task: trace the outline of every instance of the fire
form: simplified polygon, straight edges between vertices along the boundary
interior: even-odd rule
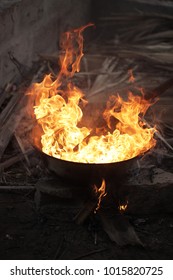
[[[151,104],[142,96],[133,95],[133,93],[129,92],[127,101],[118,95],[114,95],[110,96],[105,109],[101,114],[103,125],[99,127],[90,127],[83,123],[84,115],[83,110],[87,103],[83,92],[72,83],[71,79],[75,72],[79,72],[80,68],[80,62],[83,55],[83,38],[82,33],[87,26],[91,26],[92,24],[83,27],[64,34],[61,44],[63,52],[60,58],[61,66],[60,72],[55,80],[50,75],[46,75],[42,82],[33,84],[29,91],[30,96],[34,99],[34,113],[41,132],[40,139],[42,151],[50,156],[68,161],[86,163],[106,163],[124,161],[144,153],[148,150],[155,146],[156,142],[154,138],[155,128],[147,128],[144,122],[143,118],[147,110]],[[38,135],[33,137],[38,138]]]
[[[105,197],[107,193],[106,192],[106,184],[104,179],[102,179],[102,183],[100,188],[98,189],[96,185],[94,185],[94,191],[96,195],[98,198],[97,207],[96,205],[95,214],[97,211],[100,207],[103,197]]]
[[[124,204],[119,205],[119,210],[121,213],[125,212],[128,206],[128,201]]]

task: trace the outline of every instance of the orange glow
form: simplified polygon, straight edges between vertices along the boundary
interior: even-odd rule
[[[127,101],[118,95],[114,95],[110,96],[105,109],[101,114],[103,123],[103,127],[89,127],[82,121],[84,116],[82,108],[86,107],[87,102],[82,91],[74,85],[71,80],[75,72],[79,72],[80,68],[80,61],[83,55],[83,38],[82,33],[87,26],[91,26],[92,24],[88,25],[70,32],[66,32],[63,36],[61,43],[63,53],[60,58],[61,69],[55,81],[50,75],[46,75],[44,79],[41,83],[35,83],[29,90],[29,94],[34,102],[34,113],[38,124],[41,129],[38,129],[40,136],[41,148],[43,152],[53,157],[73,162],[90,163],[106,163],[124,161],[142,154],[156,145],[156,141],[153,137],[155,132],[155,128],[147,128],[142,120],[147,110],[151,104],[141,96],[136,96],[129,92]],[[33,140],[39,136],[37,134]]]
[[[126,204],[119,205],[119,208],[120,212],[125,212],[128,206],[128,200]]]
[[[103,197],[105,197],[107,193],[106,192],[106,184],[104,179],[103,178],[101,186],[98,190],[97,186],[94,185],[94,191],[96,194],[97,197],[98,195],[98,201],[97,206],[95,210],[95,214],[96,212],[100,207],[100,205],[102,201]]]

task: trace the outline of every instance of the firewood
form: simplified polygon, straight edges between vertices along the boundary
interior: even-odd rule
[[[31,150],[25,151],[25,153],[19,154],[8,159],[1,163],[0,164],[0,169],[1,171],[6,169],[19,162],[25,158],[26,156],[28,157],[33,151],[33,149],[29,149]]]
[[[98,203],[98,198],[95,193],[95,197],[88,199],[87,201],[81,209],[74,219],[77,224],[81,224],[85,221],[87,217],[97,209],[96,215],[100,218],[101,223],[105,231],[108,235],[111,240],[115,242],[120,246],[129,245],[142,245],[142,243],[139,239],[133,228],[128,221],[128,219],[121,214],[119,214],[118,210],[116,207],[116,201],[112,200],[112,195],[109,193],[104,200],[104,209],[101,204],[99,208],[97,207]]]
[[[24,84],[23,82],[20,86],[19,91],[14,93],[12,97],[9,102],[1,113],[0,116],[0,121],[1,125],[0,130],[0,160],[2,159],[4,152],[10,141],[22,118],[26,115],[26,102],[27,96],[23,95],[23,88]],[[40,74],[41,71],[41,74],[44,68],[45,70],[45,65],[42,65],[39,69],[37,73],[33,78],[31,82],[33,82],[37,79]],[[26,155],[24,150],[21,146],[21,141],[19,145],[23,153],[25,158],[29,165],[29,162]],[[16,160],[18,161],[17,157],[14,161]],[[7,167],[9,163],[10,165],[10,162],[8,162]],[[13,163],[13,159],[11,162]],[[19,138],[18,141],[19,143]]]
[[[2,159],[2,157],[6,148],[8,145],[15,130],[19,124],[21,120],[25,114],[25,111],[21,109],[19,112],[15,111],[10,117],[6,123],[2,128],[0,132],[0,159]]]
[[[28,166],[29,168],[30,166],[30,162],[27,154],[21,139],[20,138],[17,134],[16,132],[14,135],[17,142],[19,146],[25,160]]]
[[[89,200],[88,200],[77,214],[74,219],[75,222],[77,222],[75,223],[79,225],[84,223],[84,222],[88,217],[91,213],[93,213],[97,206],[97,200],[91,200],[93,199]]]
[[[108,235],[110,239],[118,245],[120,246],[131,245],[143,245],[136,233],[134,229],[130,224],[128,220],[125,216],[121,214],[117,214],[115,210],[115,212],[110,210],[110,209],[111,208],[107,209],[100,208],[98,212],[98,215],[100,218],[103,228]]]
[[[46,64],[41,64],[41,65],[37,71],[32,78],[31,82],[30,83],[31,86],[32,84],[38,82],[43,75],[44,71],[46,70],[47,66]]]
[[[12,97],[5,108],[3,110],[0,115],[0,118],[1,128],[7,120],[10,115],[13,111],[17,103],[18,103],[22,96],[21,93],[14,93]]]
[[[82,224],[93,211],[96,215],[96,213],[100,207],[101,204],[103,199],[107,194],[105,188],[105,180],[102,180],[102,184],[101,184],[100,188],[96,188],[98,187],[95,185],[92,186],[91,189],[90,197],[88,198],[79,212],[75,217],[74,219],[77,224]]]

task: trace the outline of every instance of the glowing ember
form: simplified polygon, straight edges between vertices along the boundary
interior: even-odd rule
[[[56,80],[52,80],[51,75],[46,75],[44,79],[41,83],[34,83],[29,93],[34,100],[34,113],[38,123],[41,128],[41,135],[39,135],[41,142],[41,148],[43,152],[53,157],[69,161],[87,163],[104,163],[117,162],[127,160],[143,153],[150,149],[155,145],[156,141],[153,137],[155,132],[155,128],[147,128],[142,120],[147,110],[151,104],[141,96],[135,96],[130,92],[126,101],[119,96],[111,96],[108,101],[106,108],[102,114],[104,127],[97,127],[93,128],[89,127],[85,124],[81,125],[83,118],[83,113],[82,109],[87,103],[84,98],[84,94],[80,89],[73,85],[69,78],[73,77],[74,73],[79,71],[80,61],[83,55],[83,39],[82,32],[89,25],[64,34],[61,45],[64,52],[60,57],[61,65],[61,70]],[[38,135],[34,137],[38,138]]]
[[[126,203],[126,204],[119,205],[119,211],[121,212],[125,212],[127,208],[128,204],[128,200]]]

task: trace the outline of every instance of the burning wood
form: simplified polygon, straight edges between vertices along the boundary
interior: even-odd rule
[[[121,214],[126,210],[128,202],[125,204],[119,205],[118,210],[116,204],[110,204],[110,200],[109,198],[102,203],[103,198],[106,196],[105,190],[106,186],[104,179],[100,188],[99,189],[95,186],[93,186],[93,197],[88,200],[81,209],[74,219],[77,224],[82,224],[88,217],[92,213],[96,213],[99,218],[104,230],[112,241],[116,242],[119,246],[123,246],[129,244],[134,245],[138,244],[139,245],[143,245],[135,232],[133,228],[128,221],[128,219]]]
[[[97,206],[95,210],[95,214],[100,207],[101,202],[104,196],[106,196],[106,190],[105,192],[106,188],[106,184],[104,179],[103,178],[101,186],[98,190],[97,186],[94,185],[94,191],[96,194],[97,197],[98,195],[98,201]]]
[[[96,215],[96,213],[99,209],[103,198],[106,196],[106,191],[105,193],[106,186],[105,181],[103,178],[101,186],[99,189],[95,184],[92,188],[92,196],[84,205],[84,206],[79,212],[76,216],[74,220],[75,220],[77,224],[82,224],[91,213],[94,212]]]

